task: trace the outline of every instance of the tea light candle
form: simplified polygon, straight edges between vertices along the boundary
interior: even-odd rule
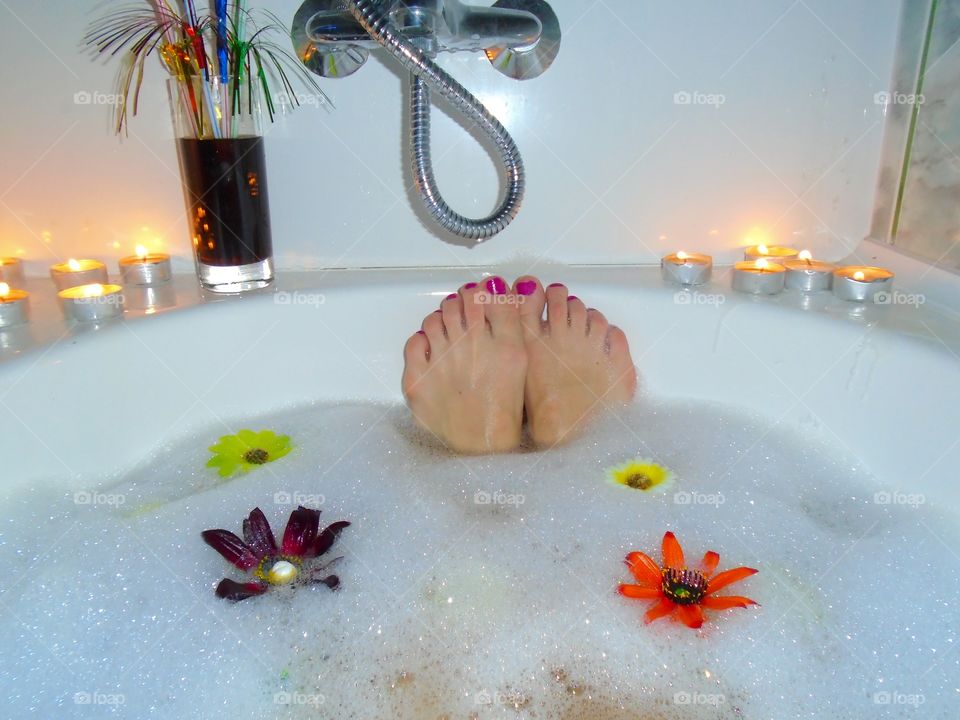
[[[712,256],[698,253],[687,253],[683,251],[678,252],[664,256],[661,260],[661,273],[664,280],[686,285],[701,285],[710,279],[712,271]]]
[[[810,251],[804,250],[799,253],[798,259],[782,261],[786,271],[785,286],[790,289],[796,289],[806,292],[814,292],[831,289],[832,284],[833,272],[836,268],[834,264],[813,260]]]
[[[840,299],[856,302],[872,301],[877,293],[889,291],[893,283],[894,274],[882,268],[867,266],[849,266],[836,269],[833,274],[833,294]]]
[[[22,263],[18,258],[10,257],[0,257],[0,282],[4,282],[14,286],[22,286],[24,281],[24,275]]]
[[[744,252],[744,260],[751,260],[766,259],[778,263],[783,261],[797,258],[799,254],[798,250],[790,247],[773,245],[769,246],[761,244],[759,245],[747,247]]]
[[[118,285],[87,284],[85,285],[67,288],[58,293],[65,317],[80,322],[97,322],[113,318],[122,314],[124,301],[122,293],[122,287]]]
[[[7,282],[0,282],[0,327],[7,327],[25,323],[28,319],[28,302],[29,294],[23,290],[12,289]]]
[[[170,256],[162,253],[150,253],[145,247],[138,245],[136,249],[136,255],[120,258],[119,267],[123,284],[149,286],[170,281],[171,273]]]
[[[50,270],[51,276],[58,290],[62,290],[73,287],[99,283],[106,283],[108,278],[106,265],[98,261],[87,259],[78,260],[70,258],[67,262],[53,265]]]
[[[785,281],[786,269],[781,265],[762,258],[752,261],[745,261],[734,263],[732,286],[735,291],[756,294],[777,294],[783,290]]]

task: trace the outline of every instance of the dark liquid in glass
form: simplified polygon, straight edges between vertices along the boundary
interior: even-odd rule
[[[189,217],[197,258],[204,264],[216,266],[236,266],[260,262],[272,257],[272,249],[265,158],[262,136],[221,139],[179,139],[179,146]]]

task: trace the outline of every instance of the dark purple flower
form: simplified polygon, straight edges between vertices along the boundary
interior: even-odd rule
[[[337,575],[324,575],[327,567],[339,557],[319,565],[311,560],[323,555],[331,548],[340,532],[351,524],[346,521],[338,521],[319,531],[320,511],[300,506],[290,514],[279,549],[266,516],[256,507],[243,522],[243,539],[228,531],[221,529],[207,530],[202,533],[203,540],[240,570],[253,571],[251,581],[243,583],[225,578],[216,587],[216,596],[237,601],[265,593],[271,586],[295,583],[306,584],[323,584],[333,590],[340,584]]]

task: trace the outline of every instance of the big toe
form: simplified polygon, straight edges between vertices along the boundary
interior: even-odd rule
[[[522,276],[514,283],[514,294],[517,300],[519,317],[525,333],[539,333],[542,328],[543,313],[545,305],[545,293],[542,285],[536,277],[530,276]]]
[[[501,337],[515,333],[519,330],[519,322],[516,304],[516,299],[504,280],[499,275],[487,279],[483,285],[482,301],[486,318],[489,323],[494,337]]]

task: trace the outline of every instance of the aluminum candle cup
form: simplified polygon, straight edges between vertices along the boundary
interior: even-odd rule
[[[684,285],[699,285],[708,281],[712,273],[712,256],[698,253],[687,253],[683,251],[678,252],[664,256],[661,260],[661,273],[664,280]]]
[[[29,294],[24,291],[10,288],[6,282],[0,282],[0,328],[18,325],[26,323],[28,319],[28,302]]]
[[[793,260],[787,260],[782,263],[786,270],[785,286],[789,289],[795,289],[805,292],[814,292],[831,289],[833,280],[833,272],[836,268],[834,264],[813,260],[808,257],[804,257],[802,252],[800,258]]]
[[[10,257],[0,257],[0,282],[4,282],[13,287],[22,287],[24,283],[24,273],[22,263],[18,258]]]
[[[123,285],[134,285],[149,286],[168,282],[171,277],[171,268],[169,255],[161,253],[150,253],[141,246],[137,246],[136,255],[120,258],[119,267]]]
[[[783,266],[764,259],[753,261],[744,261],[734,264],[732,285],[733,289],[740,292],[771,295],[780,293],[784,289],[786,270]]]
[[[773,262],[780,263],[786,260],[798,258],[799,254],[799,250],[789,247],[772,245],[770,246],[762,245],[747,247],[744,252],[744,260],[751,260],[766,259]]]
[[[99,261],[87,259],[78,260],[71,259],[66,262],[53,265],[50,269],[51,276],[58,290],[63,290],[68,288],[92,284],[102,284],[108,282],[107,267]]]
[[[124,302],[121,285],[114,285],[89,284],[81,286],[73,287],[62,290],[58,293],[65,317],[69,320],[74,320],[78,322],[98,322],[114,318],[122,315]]]
[[[894,274],[882,268],[867,266],[848,266],[836,269],[833,274],[833,292],[836,297],[847,301],[860,302],[872,301],[878,293],[887,292],[892,288]]]

